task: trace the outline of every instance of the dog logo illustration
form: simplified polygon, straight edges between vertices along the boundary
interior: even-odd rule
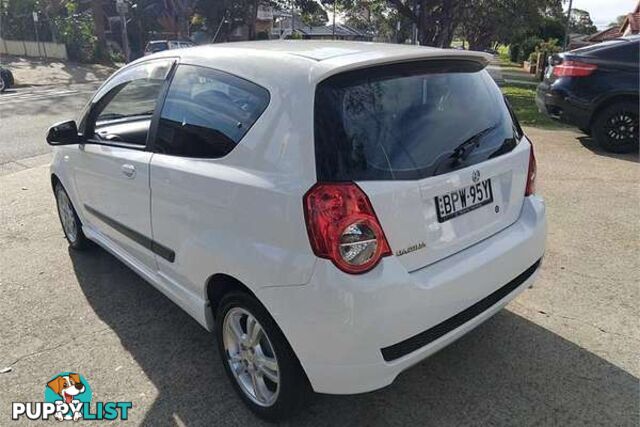
[[[52,377],[46,383],[44,393],[44,401],[34,401],[12,402],[11,420],[25,419],[32,420],[47,420],[52,417],[59,421],[82,421],[83,426],[88,421],[99,421],[104,420],[109,421],[120,420],[125,421],[129,419],[129,412],[133,407],[133,403],[129,401],[100,401],[92,402],[92,390],[85,377],[75,372],[63,372]]]
[[[62,402],[67,405],[57,405],[58,409],[53,416],[60,421],[65,420],[71,420],[76,421],[82,417],[81,409],[83,404],[91,402],[92,393],[87,381],[79,373],[65,372],[51,378],[47,383],[45,390],[45,402],[55,403]]]

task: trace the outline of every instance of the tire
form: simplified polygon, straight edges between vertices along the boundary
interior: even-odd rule
[[[637,151],[639,146],[638,141],[639,135],[638,130],[639,124],[638,120],[639,114],[639,108],[637,103],[627,101],[623,101],[608,106],[598,113],[593,123],[592,128],[593,135],[600,146],[607,151],[615,153],[626,153]]]
[[[7,89],[8,85],[8,84],[5,79],[4,74],[3,72],[1,75],[0,73],[0,93],[4,92]]]
[[[285,420],[299,410],[310,394],[310,387],[305,374],[298,360],[283,334],[265,308],[250,294],[239,292],[232,292],[223,297],[217,309],[215,330],[220,357],[228,377],[237,393],[247,406],[259,417],[269,421]],[[253,343],[249,338],[249,324],[255,325],[251,331],[260,331]]]
[[[83,250],[90,247],[90,241],[87,239],[82,230],[82,224],[70,199],[67,192],[60,183],[55,183],[54,192],[56,201],[58,214],[64,234],[71,248],[75,250]]]

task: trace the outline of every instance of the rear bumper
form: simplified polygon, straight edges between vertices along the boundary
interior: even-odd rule
[[[585,128],[589,127],[590,115],[590,110],[581,106],[579,102],[575,101],[561,90],[557,89],[552,89],[547,83],[543,83],[538,86],[535,100],[538,110],[553,119],[571,125],[581,128]]]
[[[537,266],[544,253],[546,230],[545,207],[540,197],[526,197],[519,220],[495,235],[454,255],[411,273],[407,272],[395,257],[389,257],[368,274],[353,276],[342,273],[329,262],[319,260],[309,285],[293,287],[263,288],[258,295],[279,324],[297,355],[315,391],[336,394],[348,394],[370,391],[389,385],[399,373],[449,344],[489,318],[534,282],[537,272]]]

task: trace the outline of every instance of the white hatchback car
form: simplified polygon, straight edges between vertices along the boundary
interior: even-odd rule
[[[215,334],[227,373],[242,399],[260,416],[272,419],[285,417],[301,403],[307,390],[337,394],[359,393],[385,387],[401,372],[478,326],[534,282],[544,253],[546,231],[545,204],[534,192],[536,165],[532,147],[486,69],[488,58],[483,53],[368,43],[281,41],[206,46],[154,54],[123,67],[105,82],[92,99],[78,121],[52,126],[46,140],[56,147],[50,175],[64,232],[72,248],[84,248],[90,239],[112,253]]]

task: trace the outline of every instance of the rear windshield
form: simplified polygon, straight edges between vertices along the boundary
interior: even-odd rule
[[[478,64],[467,61],[426,61],[383,66],[339,74],[320,83],[317,88],[315,102],[315,144],[317,173],[319,181],[384,180],[405,180],[420,179],[445,173],[481,162],[512,150],[517,142],[516,125],[498,88],[485,70]]]
[[[168,43],[166,42],[149,42],[147,46],[147,51],[156,52],[162,51],[168,49]]]

